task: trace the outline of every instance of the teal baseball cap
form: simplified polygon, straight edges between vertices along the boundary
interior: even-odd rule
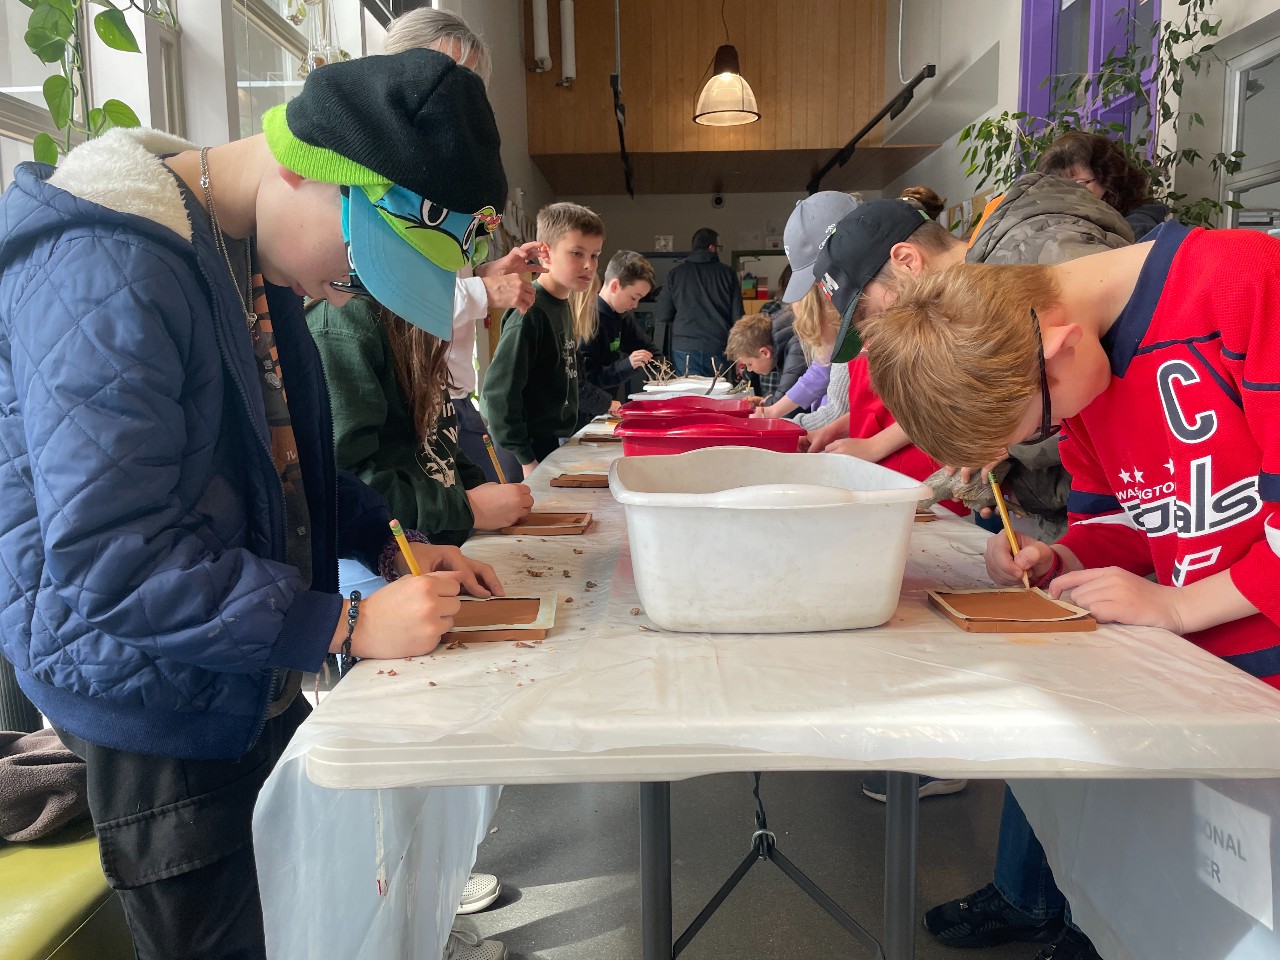
[[[451,210],[398,185],[352,186],[343,192],[342,227],[354,282],[349,289],[360,287],[390,311],[431,334],[447,341],[452,336],[454,291],[457,271],[466,265],[481,262],[487,257],[488,237],[502,219],[490,205],[470,214]]]

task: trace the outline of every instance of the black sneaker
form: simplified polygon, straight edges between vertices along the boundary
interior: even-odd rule
[[[1056,939],[1037,954],[1035,960],[1102,960],[1089,939],[1081,932],[1070,927],[1064,927]]]
[[[1011,941],[1048,943],[1058,938],[1064,927],[1061,916],[1039,921],[1009,904],[993,885],[990,884],[969,896],[934,907],[925,914],[924,925],[929,934],[944,945],[955,947],[988,947]],[[1077,960],[1070,952],[1051,955],[1054,960]],[[1081,954],[1081,960],[1089,955]]]

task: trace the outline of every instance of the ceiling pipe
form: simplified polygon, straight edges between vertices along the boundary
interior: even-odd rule
[[[552,66],[550,50],[547,0],[531,0],[532,15],[533,53],[534,66],[530,69],[534,72],[545,72],[550,70]]]

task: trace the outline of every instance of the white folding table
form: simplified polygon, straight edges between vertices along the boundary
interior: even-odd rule
[[[496,565],[510,594],[559,592],[557,627],[542,645],[476,644],[406,661],[361,663],[329,694],[302,728],[259,797],[254,834],[272,960],[320,956],[437,955],[497,797],[496,784],[626,781],[640,783],[645,960],[672,957],[668,784],[673,780],[726,771],[890,770],[890,777],[883,954],[891,960],[908,960],[914,953],[916,805],[913,774],[1008,779],[1035,787],[1058,781],[1280,778],[1280,694],[1169,633],[1147,628],[1107,627],[1091,633],[988,635],[961,632],[926,606],[925,588],[981,586],[983,532],[957,519],[915,525],[901,604],[890,622],[876,629],[822,634],[758,635],[669,634],[652,629],[639,609],[621,510],[606,490],[549,488],[548,479],[563,471],[606,470],[618,448],[572,442],[548,459],[531,479],[539,509],[590,509],[596,523],[584,537],[474,537],[466,552]],[[1054,790],[1033,791],[1032,819],[1057,869],[1100,810],[1073,794],[1069,810],[1054,810]],[[1111,960],[1153,960],[1112,915],[1124,903],[1092,901],[1074,888],[1068,870],[1059,881],[1084,907],[1075,914]],[[745,533],[740,544],[706,544],[706,550],[741,550],[744,595],[785,591],[787,578],[806,571],[771,571]],[[1196,922],[1174,910],[1169,924]]]

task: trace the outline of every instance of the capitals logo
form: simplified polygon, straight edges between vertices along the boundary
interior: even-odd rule
[[[1184,501],[1177,496],[1175,484],[1170,482],[1144,488],[1133,487],[1118,492],[1117,498],[1136,526],[1148,536],[1153,538],[1172,534],[1185,537],[1192,537],[1212,533],[1245,521],[1259,513],[1263,505],[1258,489],[1257,475],[1244,478],[1220,490],[1213,489],[1211,456],[1192,461],[1190,468],[1191,483],[1188,499]]]

